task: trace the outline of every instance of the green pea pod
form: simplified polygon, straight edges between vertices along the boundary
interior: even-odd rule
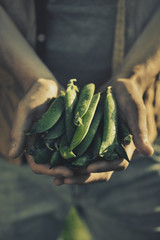
[[[107,153],[108,154],[103,154],[103,159],[111,161],[109,160],[118,160],[119,159],[119,155],[116,153],[118,152],[112,151],[110,155]]]
[[[97,131],[94,137],[92,144],[90,146],[90,150],[92,153],[91,157],[92,155],[92,160],[96,159],[99,154],[100,146],[101,148],[101,143],[102,141],[101,136],[99,132],[100,131]]]
[[[65,159],[70,159],[76,157],[76,155],[69,149],[69,145],[68,143],[66,134],[62,136],[60,143],[59,149],[61,156]]]
[[[59,152],[59,151],[56,150],[52,155],[50,161],[50,169],[56,166],[61,164],[62,162],[62,158]]]
[[[118,154],[120,158],[124,158],[125,159],[130,163],[130,161],[127,154],[125,149],[123,145],[117,142],[117,144],[115,146],[115,150],[117,154]]]
[[[77,127],[72,140],[70,146],[70,151],[71,151],[80,144],[85,137],[89,129],[93,118],[99,101],[100,97],[100,93],[98,93],[94,95],[91,101],[90,105],[86,114],[84,115],[83,120],[83,125],[77,126]]]
[[[84,168],[85,168],[92,162],[97,158],[101,144],[101,137],[98,131],[95,136],[93,140],[87,151],[81,156],[75,159],[71,162],[70,163],[70,167],[73,168],[77,169]]]
[[[79,91],[77,86],[73,83],[78,80],[74,79],[71,79],[68,84],[67,87],[65,97],[65,118],[66,132],[68,141],[70,142],[74,134],[75,126],[73,122],[74,108],[76,104],[77,100],[77,92]]]
[[[132,134],[130,134],[129,130],[125,124],[123,123],[121,119],[118,119],[118,136],[120,140],[121,143],[125,145],[129,145],[132,140]]]
[[[91,160],[89,155],[85,153],[85,154],[81,156],[74,161],[70,162],[70,165],[68,167],[75,169],[79,169],[86,168],[89,164]]]
[[[54,151],[55,149],[54,142],[51,140],[47,140],[49,139],[45,140],[44,141],[45,145],[50,151]]]
[[[28,152],[29,155],[32,155],[35,162],[35,163],[39,164],[43,164],[49,161],[52,154],[52,150],[51,152],[46,146],[43,140],[41,139],[37,139],[37,140],[33,146]]]
[[[107,93],[105,97],[104,104],[104,124],[103,131],[102,142],[99,154],[102,158],[105,152],[105,156],[107,153],[109,157],[110,155],[110,154],[114,149],[117,138],[117,109],[115,100],[111,90],[111,89],[110,85],[107,89]]]
[[[100,123],[103,113],[103,105],[100,101],[98,105],[94,116],[87,134],[80,144],[76,147],[74,151],[77,157],[78,157],[84,154],[90,145],[96,133]]]
[[[58,138],[64,134],[66,129],[65,128],[65,118],[63,114],[62,115],[55,125],[46,132],[44,136],[44,139],[49,140],[49,139],[53,140]]]
[[[77,127],[78,126],[82,125],[83,121],[82,123],[82,118],[86,113],[90,105],[95,89],[95,84],[91,83],[86,85],[82,88],[82,89],[80,93],[80,95],[75,111],[74,123]]]
[[[27,134],[32,134],[41,133],[46,131],[52,127],[53,127],[56,122],[58,121],[62,114],[64,110],[64,94],[56,98],[50,106],[48,110],[44,113],[41,119],[34,125],[33,126],[30,133]]]

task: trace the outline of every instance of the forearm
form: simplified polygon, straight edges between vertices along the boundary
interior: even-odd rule
[[[56,82],[56,81],[53,75],[49,70],[43,63],[29,44],[24,38],[19,31],[12,21],[1,6],[0,7],[0,52],[1,64],[11,72],[20,82],[25,91],[29,89],[30,87],[37,79],[42,78],[51,79]]]
[[[139,82],[144,91],[147,88],[151,81],[160,71],[160,30],[159,26],[160,20],[160,6],[144,30],[128,53],[123,62],[121,66],[115,74],[115,79],[122,78],[128,78],[134,73],[140,76],[141,80],[143,79],[144,80]],[[141,77],[145,72],[145,79],[141,78]]]

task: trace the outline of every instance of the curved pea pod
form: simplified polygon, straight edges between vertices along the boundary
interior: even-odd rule
[[[56,124],[45,133],[44,138],[44,139],[49,140],[53,140],[57,138],[58,138],[64,134],[66,129],[65,128],[65,117],[62,113],[62,115]]]
[[[34,159],[35,163],[39,164],[43,164],[49,161],[52,154],[52,150],[51,152],[46,146],[43,140],[42,139],[38,139],[33,146],[27,153],[30,155],[32,155],[33,159]]]
[[[117,142],[117,144],[115,146],[115,150],[119,157],[119,158],[123,158],[126,159],[130,164],[130,161],[127,154],[125,149],[123,145],[121,143]]]
[[[97,158],[101,144],[101,137],[99,132],[97,132],[96,135],[95,135],[93,140],[87,151],[81,156],[72,161],[70,164],[71,167],[76,169],[77,167],[77,169],[81,168],[85,168],[93,161]]]
[[[100,103],[98,105],[94,116],[89,129],[87,134],[80,144],[76,147],[74,151],[77,157],[78,157],[84,154],[90,145],[96,133],[99,126],[100,122],[102,118],[103,112],[103,106],[102,102],[98,102]]]
[[[51,140],[47,140],[49,139],[45,140],[44,141],[45,145],[50,151],[54,151],[55,149],[54,142]]]
[[[77,101],[77,92],[79,91],[77,86],[73,83],[78,80],[74,79],[71,79],[67,85],[67,87],[65,97],[65,118],[66,132],[68,141],[70,142],[74,134],[75,126],[73,122],[74,109]]]
[[[107,93],[105,97],[104,104],[104,124],[103,131],[102,142],[99,154],[102,158],[104,154],[110,156],[111,152],[114,150],[115,144],[117,140],[117,109],[115,100],[110,87],[107,88]]]
[[[60,142],[59,149],[61,156],[65,159],[70,159],[76,157],[76,155],[69,149],[69,145],[68,143],[66,134],[64,135],[63,135]]]
[[[46,131],[52,127],[53,127],[56,122],[58,121],[62,114],[64,110],[64,95],[65,94],[61,95],[54,100],[47,111],[43,114],[42,118],[34,125],[33,126],[30,133],[27,134],[32,134],[41,133]]]
[[[97,131],[96,135],[95,135],[92,143],[90,147],[90,150],[92,153],[91,157],[92,155],[92,160],[97,158],[98,155],[99,157],[99,151],[101,146],[101,142],[102,142],[101,136],[99,131]]]
[[[82,88],[82,89],[80,93],[80,95],[75,111],[74,124],[77,126],[79,126],[83,124],[83,120],[82,119],[83,117],[86,113],[90,105],[92,98],[94,94],[95,89],[95,85],[94,83],[90,83],[86,85]]]
[[[89,129],[95,113],[100,97],[100,93],[98,93],[94,95],[91,101],[90,105],[86,114],[84,115],[83,120],[83,125],[77,126],[77,127],[72,140],[70,146],[70,151],[71,151],[80,144],[85,137]]]
[[[129,131],[129,130],[125,124],[123,123],[121,119],[118,119],[118,137],[121,143],[125,145],[129,145],[131,143],[132,139],[132,135]]]
[[[50,169],[56,166],[61,164],[62,162],[62,158],[58,150],[57,150],[54,152],[53,153],[50,160]]]

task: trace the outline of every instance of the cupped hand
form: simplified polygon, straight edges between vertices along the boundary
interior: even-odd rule
[[[146,108],[143,99],[143,95],[144,93],[138,83],[139,79],[139,78],[136,74],[131,77],[127,79],[119,79],[111,81],[113,91],[116,101],[118,109],[118,113],[119,117],[121,117],[129,128],[133,136],[133,141],[137,151],[145,155],[149,156],[153,154],[153,149],[149,142],[148,138],[148,134],[147,119]]]
[[[47,108],[48,104],[48,102],[52,97],[56,97],[60,88],[61,87],[57,85],[57,83],[52,80],[46,79],[38,79],[32,86],[30,89],[24,97],[19,103],[16,112],[11,132],[10,146],[9,153],[9,157],[14,158],[18,157],[22,152],[23,154],[26,139],[26,135],[25,134],[30,128],[33,122],[34,121],[38,119]]]
[[[25,133],[29,131],[30,128],[34,121],[35,121],[42,116],[43,112],[47,109],[49,100],[54,97],[56,97],[61,90],[63,90],[61,86],[57,85],[57,83],[52,80],[44,79],[39,79],[36,81],[28,92],[20,102],[17,109],[11,132],[11,141],[9,155],[11,158],[15,158],[19,156],[24,152],[24,148],[28,145],[27,141],[27,137]],[[62,166],[58,166],[53,169],[49,169],[49,165],[45,164],[36,164],[33,159],[32,156],[26,155],[26,158],[29,164],[31,169],[34,173],[47,175],[50,176],[68,177],[73,175],[73,172],[67,168]],[[30,140],[29,139],[31,145],[31,138]]]

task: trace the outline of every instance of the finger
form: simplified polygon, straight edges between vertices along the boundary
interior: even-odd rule
[[[120,171],[124,170],[128,167],[129,163],[124,159],[120,160],[111,160],[113,161],[106,160],[102,161],[98,161],[95,163],[89,165],[87,169],[89,171],[87,172],[94,173],[104,172],[113,171]]]
[[[127,121],[130,129],[133,135],[133,140],[137,150],[143,154],[149,156],[153,154],[153,149],[148,140],[148,134],[147,121],[146,110],[143,102],[140,102],[135,105],[132,106],[133,111],[132,114],[130,109],[128,112]]]
[[[81,168],[83,169],[74,169],[74,173],[77,174],[81,175],[86,174],[88,174],[88,172],[86,168]]]
[[[64,184],[64,178],[60,177],[55,177],[54,182],[54,183],[56,186],[60,186]]]
[[[73,176],[73,174],[72,170],[71,170],[66,167],[62,166],[58,166],[51,169],[48,167],[50,167],[49,164],[36,164],[33,159],[32,156],[27,155],[27,160],[33,172],[37,174],[42,174],[50,176],[61,177],[69,177]]]
[[[25,139],[25,134],[28,130],[31,124],[32,120],[32,118],[27,115],[29,115],[27,111],[23,108],[22,104],[19,104],[18,108],[17,108],[15,120],[14,119],[13,126],[11,132],[10,144],[9,153],[9,157],[14,158],[18,157],[23,151],[24,147]]]
[[[97,183],[108,182],[111,177],[113,173],[113,172],[105,172],[101,173],[92,173],[84,175],[76,175],[70,178],[64,178],[64,184],[71,185],[77,184],[78,185],[83,185]]]
[[[129,165],[128,161],[124,159],[110,160],[111,161],[104,160],[101,158],[99,159],[97,159],[97,161],[91,164],[87,167],[87,171],[90,173],[93,172],[97,172],[114,171],[120,171],[125,170],[128,166]],[[133,140],[130,144],[125,147],[125,149],[127,153],[129,159],[131,160],[133,154],[135,150],[135,146],[133,142]]]
[[[130,80],[120,79],[119,78],[118,84],[118,88],[114,90],[116,95],[120,115],[127,123],[130,130],[133,135],[133,140],[136,147],[138,151],[145,155],[152,155],[153,153],[153,149],[148,140],[148,133],[147,122],[146,109],[140,92],[137,86],[134,82],[135,80],[133,76]]]

